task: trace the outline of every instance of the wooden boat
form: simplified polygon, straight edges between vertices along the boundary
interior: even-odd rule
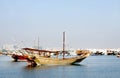
[[[11,56],[14,60],[15,62],[20,61],[27,61],[28,55],[30,55],[30,53],[22,50],[18,50],[20,51],[15,51],[15,53],[11,54]]]
[[[89,52],[89,50],[76,50],[76,54],[79,55],[80,55],[86,52]]]
[[[1,55],[4,53],[0,52],[0,56]]]
[[[27,48],[23,48],[23,50],[30,51],[30,52],[34,52],[35,54],[35,52],[39,54],[30,55],[27,59],[27,60],[29,64],[29,65],[33,66],[44,65],[63,65],[74,64],[80,62],[86,58],[90,55],[90,52],[86,51],[88,52],[83,52],[78,56],[67,58],[65,58],[65,52],[66,54],[65,47],[65,32],[63,32],[63,45],[62,58],[60,58],[58,57],[60,52],[62,51],[54,51],[42,50]],[[56,57],[52,57],[51,54],[54,54],[52,53],[56,54]]]
[[[27,48],[23,48],[24,50],[36,52],[37,53],[38,51],[38,54],[29,55],[29,58],[28,56],[27,60],[29,64],[29,65],[33,66],[42,65],[62,65],[73,64],[78,63],[85,59],[86,58],[90,55],[90,52],[85,52],[78,56],[73,57],[69,58],[64,58],[66,57],[62,58],[64,57],[60,58],[58,58],[59,52],[61,51],[52,51],[42,50]],[[56,57],[52,57],[51,54],[53,53],[57,54]]]
[[[120,58],[120,54],[115,55],[119,58]]]
[[[13,58],[15,62],[20,61],[27,61],[28,55],[25,55],[13,54],[12,57]]]

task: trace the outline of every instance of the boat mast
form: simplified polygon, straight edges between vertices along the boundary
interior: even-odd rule
[[[65,30],[63,33],[63,58],[64,60],[65,52]]]

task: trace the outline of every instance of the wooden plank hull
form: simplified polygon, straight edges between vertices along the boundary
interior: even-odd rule
[[[26,55],[21,55],[13,54],[12,57],[13,58],[15,62],[20,61],[27,61],[28,56]]]
[[[68,58],[55,58],[45,57],[37,56],[39,55],[33,56],[28,58],[28,62],[31,63],[31,66],[35,66],[44,65],[63,65],[74,64],[80,62],[86,58],[91,54],[89,53],[85,54],[79,56]]]
[[[77,57],[71,58],[60,59],[52,58],[48,58],[40,57],[38,58],[37,58],[34,60],[37,65],[63,65],[72,64],[78,62],[80,62],[84,59],[86,58],[80,58],[78,59]]]

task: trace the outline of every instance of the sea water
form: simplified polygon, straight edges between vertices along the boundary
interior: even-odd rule
[[[55,66],[45,66],[31,67],[27,66],[27,62],[14,62],[12,58],[9,56],[5,56],[1,55],[0,58],[0,78],[119,78],[120,72],[120,58],[118,58],[115,56],[90,56],[84,60],[80,63],[75,65],[67,65],[59,66],[61,65]]]

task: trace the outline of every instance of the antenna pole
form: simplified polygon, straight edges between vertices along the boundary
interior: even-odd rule
[[[65,30],[63,33],[63,58],[64,60],[65,52]]]

